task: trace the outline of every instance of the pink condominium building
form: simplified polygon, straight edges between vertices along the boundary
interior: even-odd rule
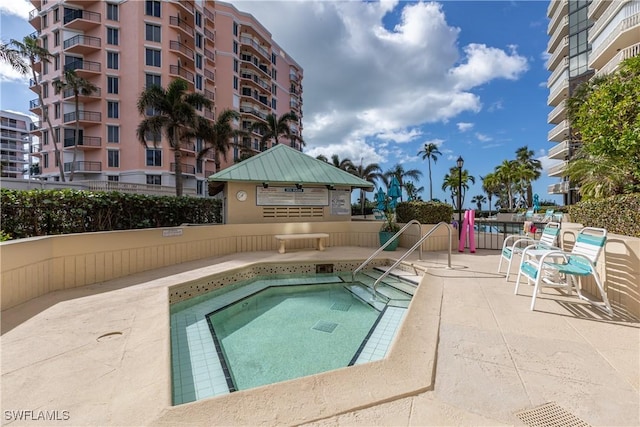
[[[206,0],[128,0],[30,0],[35,7],[30,14],[30,22],[44,47],[52,54],[51,60],[38,62],[35,67],[41,86],[32,81],[33,92],[41,91],[59,144],[65,176],[71,172],[76,120],[80,121],[80,138],[74,170],[74,181],[93,181],[94,188],[138,187],[142,193],[164,187],[170,195],[175,185],[174,157],[165,140],[146,148],[136,138],[136,128],[143,118],[137,111],[137,99],[146,86],[156,84],[165,88],[173,79],[182,78],[188,82],[189,90],[201,93],[214,102],[213,109],[202,108],[201,114],[214,121],[224,109],[234,109],[242,115],[237,127],[248,131],[254,122],[264,121],[268,114],[280,116],[291,111],[302,119],[302,68],[274,42],[269,31],[251,15],[238,10],[231,4]],[[184,194],[205,196],[207,192],[206,178],[216,172],[212,154],[198,162],[196,157],[204,142],[195,138],[183,151],[181,170],[183,174]],[[59,169],[55,161],[53,139],[45,122],[41,120],[42,125],[34,133],[41,138],[35,155],[39,157],[42,179],[59,180]],[[79,95],[79,107],[76,111],[72,90],[56,94],[52,82],[62,80],[66,69],[72,69],[99,89],[93,93]],[[255,132],[236,141],[226,157],[220,156],[223,168],[232,164],[239,158],[259,151],[261,134]],[[37,98],[30,102],[30,111],[41,116],[42,110]],[[292,133],[301,136],[302,124],[291,124]],[[300,144],[285,139],[280,141],[301,150]]]

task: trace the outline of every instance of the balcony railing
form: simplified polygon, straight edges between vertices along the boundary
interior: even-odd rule
[[[263,47],[255,41],[250,37],[246,36],[240,36],[240,41],[242,44],[249,45],[253,47],[265,57],[266,59],[271,60],[269,52]]]
[[[35,98],[37,99],[30,100],[29,104],[29,108],[30,110],[38,108],[39,110],[40,106],[40,102],[39,98]]]
[[[570,140],[565,140],[552,147],[548,152],[548,157],[553,159],[564,160],[567,155],[569,154]]]
[[[252,107],[250,107],[244,106],[246,107],[241,106],[240,108],[240,112],[243,113],[248,113],[261,118],[261,119],[266,120],[267,116],[267,114],[256,109]]]
[[[550,185],[549,185],[547,190],[548,194],[567,194],[569,191],[569,182],[567,181],[563,181],[563,182]]]
[[[204,96],[208,99],[212,101],[216,98],[215,97],[214,92],[205,89],[204,92]]]
[[[81,35],[77,35],[73,37],[64,41],[63,46],[64,49],[68,49],[72,47],[80,45],[82,46],[86,46],[94,48],[100,48],[101,44],[101,39],[96,37]]]
[[[569,36],[565,36],[560,43],[556,50],[548,60],[546,65],[548,70],[553,70],[557,65],[559,60],[568,55]]]
[[[568,162],[566,161],[565,161],[560,162],[560,163],[549,168],[548,173],[549,176],[561,176],[565,170],[567,166]]]
[[[97,23],[101,23],[101,17],[100,13],[93,12],[85,10],[72,10],[64,15],[63,20],[63,24],[66,25],[76,20],[91,21],[89,22]]]
[[[204,49],[204,51],[205,57],[212,61],[215,61],[215,54],[214,52],[207,49]]]
[[[192,60],[194,59],[194,51],[181,42],[175,41],[171,40],[173,41],[170,41],[170,49],[181,52],[184,55],[188,58]]]
[[[96,137],[84,136],[79,140],[78,145],[80,147],[101,147],[101,137]],[[71,147],[75,146],[75,137],[67,137],[69,138],[64,138],[63,145],[65,147]]]
[[[127,193],[145,194],[152,195],[175,195],[175,187],[147,184],[130,183],[113,181],[83,181],[82,184],[88,186],[89,191],[115,191]],[[183,194],[187,195],[195,196],[195,189],[189,188],[183,188]]]
[[[215,21],[214,13],[209,10],[205,7],[206,8],[203,8],[204,15],[213,22],[214,21]]]
[[[594,77],[599,77],[608,74],[612,73],[616,71],[621,62],[631,57],[640,56],[640,43],[637,43],[624,49],[617,53],[605,66],[600,69],[595,73]]]
[[[77,71],[79,70],[92,72],[99,73],[101,72],[101,63],[97,62],[85,60],[76,60],[64,65],[64,71],[68,71],[72,70]]]
[[[205,78],[206,78],[212,81],[215,81],[215,74],[211,71],[206,69],[205,68],[204,73]]]
[[[548,141],[555,141],[559,142],[565,139],[569,136],[569,129],[570,129],[568,121],[565,119],[548,132]]]
[[[558,119],[563,120],[565,119],[566,115],[566,102],[567,101],[563,100],[548,114],[547,122],[551,124],[556,124],[558,123]]]
[[[554,14],[548,18],[550,18],[550,22],[548,24],[547,30],[547,34],[552,34],[552,33],[555,29],[555,28],[558,23],[559,16],[566,11],[566,9],[568,5],[568,0],[559,0],[560,5],[561,7],[557,9],[552,13]]]
[[[180,169],[183,174],[190,174],[194,175],[195,173],[195,166],[193,165],[186,164],[182,163],[181,165],[181,169]],[[170,163],[170,171],[172,172],[176,172],[176,163]]]
[[[82,91],[82,90],[78,93],[79,98],[100,98],[101,96],[101,88],[97,87],[96,86],[95,90],[90,93]],[[63,98],[65,99],[70,98],[75,96],[74,91],[73,89],[65,89],[63,92]]]
[[[102,170],[101,162],[95,161],[76,161],[73,168],[74,172],[101,172]],[[63,166],[64,168],[64,172],[71,172],[73,162],[65,162]]]
[[[76,111],[64,114],[63,119],[65,123],[71,122],[75,122],[76,118],[80,121],[97,122],[101,122],[101,112],[79,110],[81,111]]]
[[[180,28],[184,31],[192,36],[194,35],[194,29],[183,20],[176,16],[170,16],[170,25],[172,26],[176,26]]]
[[[177,65],[170,65],[170,69],[169,70],[170,74],[177,75],[188,81],[186,82],[193,83],[194,81],[194,74],[187,70]]]
[[[592,50],[590,57],[590,65],[595,64],[601,55],[609,48],[613,41],[620,37],[620,35],[630,29],[640,27],[640,13],[635,13],[635,14],[621,21],[606,39],[601,42],[596,48]]]

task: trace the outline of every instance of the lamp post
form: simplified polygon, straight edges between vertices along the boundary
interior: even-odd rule
[[[461,207],[462,199],[461,195],[462,185],[462,170],[464,163],[463,157],[459,156],[456,163],[458,170],[458,200],[458,222],[459,238],[461,237],[462,227],[462,220]]]

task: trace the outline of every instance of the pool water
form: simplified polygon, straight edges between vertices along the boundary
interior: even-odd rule
[[[291,379],[379,359],[384,357],[404,316],[411,295],[393,289],[386,301],[374,300],[365,285],[356,283],[345,283],[347,275],[338,274],[257,278],[175,304],[171,305],[171,338],[174,405]],[[376,277],[364,276],[359,278],[370,286]]]

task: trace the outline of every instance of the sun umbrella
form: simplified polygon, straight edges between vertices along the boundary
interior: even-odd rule
[[[385,211],[385,202],[386,196],[384,192],[381,187],[380,187],[378,191],[375,196],[377,204],[377,209],[381,211]]]
[[[401,195],[401,191],[400,186],[398,179],[394,176],[389,186],[387,194],[390,198],[390,208],[395,209],[397,203],[397,199],[402,196]]]

